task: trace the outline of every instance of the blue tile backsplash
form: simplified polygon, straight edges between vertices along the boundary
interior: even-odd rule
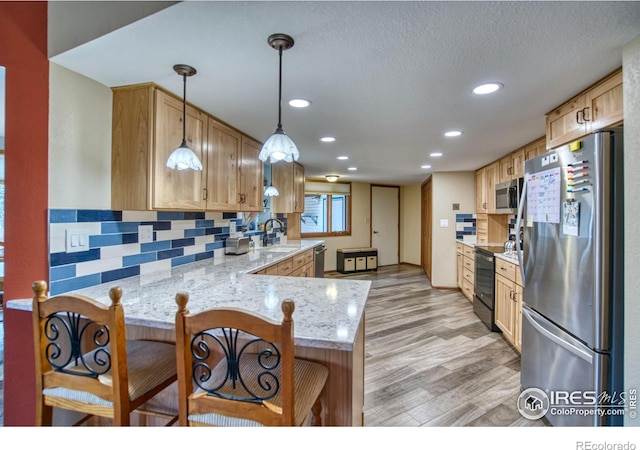
[[[214,212],[127,211],[51,209],[49,213],[49,232],[50,294],[53,295],[161,270],[206,259],[224,256],[225,239],[230,236],[232,229],[255,240],[261,239],[263,231],[243,231],[243,213]],[[89,251],[66,253],[66,229],[83,229],[88,233]],[[153,225],[153,242],[139,243],[138,225]],[[277,216],[285,224],[285,228],[274,231],[286,233],[286,214]],[[269,232],[270,236],[276,237],[277,233]]]
[[[476,214],[456,214],[456,239],[462,240],[466,236],[476,236]]]

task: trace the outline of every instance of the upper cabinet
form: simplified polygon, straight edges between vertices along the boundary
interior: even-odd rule
[[[497,161],[476,171],[476,213],[495,213],[495,186],[499,183],[500,161]]]
[[[241,141],[241,152],[239,168],[239,206],[238,211],[253,211],[262,212],[264,208],[263,200],[264,186],[264,168],[263,164],[258,158],[262,145],[244,134]]]
[[[598,129],[622,123],[623,114],[622,69],[618,69],[582,93],[571,99],[546,115],[546,148],[551,149],[580,138]]]
[[[183,170],[172,170],[166,167],[166,162],[170,154],[182,141],[182,100],[152,84],[113,88],[112,181],[112,208],[124,210],[197,210],[234,211],[262,211],[262,162],[257,158],[260,144],[194,107],[187,105],[186,139],[189,146],[199,157],[203,166],[203,171]]]
[[[277,213],[300,213],[304,212],[304,167],[296,162],[288,163],[280,162],[272,165],[272,183],[278,190],[280,195],[276,197],[272,197],[272,212]]]
[[[542,135],[542,137],[525,146],[524,149],[525,157],[525,161],[536,157],[546,153],[546,137]]]
[[[499,160],[499,182],[501,183],[522,177],[524,173],[524,164],[525,150],[523,148],[512,152]]]

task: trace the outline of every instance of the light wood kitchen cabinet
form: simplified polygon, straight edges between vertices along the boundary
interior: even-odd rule
[[[546,137],[544,136],[531,143],[526,145],[524,149],[525,153],[525,161],[529,160],[546,153]]]
[[[238,174],[239,178],[239,196],[238,211],[251,211],[262,212],[264,209],[263,199],[264,179],[263,163],[258,158],[261,148],[261,144],[245,135],[242,135],[241,144],[241,152],[239,160]]]
[[[263,179],[262,164],[258,158],[259,144],[193,106],[187,105],[186,139],[189,146],[202,161],[203,171],[183,170],[173,170],[166,167],[166,162],[170,154],[182,141],[183,101],[152,83],[139,85],[113,88],[112,147],[112,210],[168,210],[263,211],[262,192]]]
[[[499,172],[500,162],[496,160],[495,162],[476,171],[476,213],[495,213],[495,187],[498,182],[499,184]]]
[[[502,330],[504,338],[519,351],[521,350],[521,333],[522,315],[523,289],[520,274],[520,268],[515,264],[496,258],[495,293],[495,324]]]
[[[499,181],[500,183],[512,180],[523,176],[524,172],[524,161],[525,151],[523,147],[507,155],[499,160]]]
[[[313,248],[302,253],[298,254],[262,269],[255,274],[264,275],[276,275],[283,276],[306,277],[314,277],[314,259]]]
[[[304,212],[304,167],[296,162],[289,163],[283,162],[279,162],[272,165],[272,183],[278,190],[280,195],[276,197],[272,197],[272,213],[300,213]]]
[[[620,124],[623,119],[622,69],[618,69],[583,92],[577,95],[546,115],[546,148],[551,149],[578,139],[600,128]]]
[[[457,253],[457,280],[458,286],[463,294],[472,303],[475,293],[475,259],[474,248],[470,246],[458,242],[456,243]]]
[[[111,187],[112,209],[124,210],[173,209],[189,209],[200,210],[204,209],[203,180],[203,172],[170,170],[165,166],[169,155],[182,142],[182,102],[162,91],[152,84],[113,89],[112,132],[112,182]],[[207,127],[207,115],[188,105],[186,133],[187,143],[200,159],[206,161],[204,152]]]

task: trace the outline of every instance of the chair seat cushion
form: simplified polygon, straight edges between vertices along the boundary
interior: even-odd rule
[[[152,341],[132,340],[127,342],[127,360],[129,384],[128,389],[130,401],[133,401],[151,390],[168,379],[176,376],[176,352],[174,344]],[[113,403],[88,392],[58,387],[43,389],[44,395],[69,399],[99,405],[111,407]],[[105,374],[98,377],[99,381],[105,385],[112,386],[111,370]],[[85,361],[91,361],[92,352],[85,355]]]
[[[322,365],[311,361],[295,358],[294,363],[294,384],[295,422],[296,426],[302,425],[313,405],[320,394],[326,382],[328,375],[328,369]],[[213,426],[261,426],[261,424],[250,420],[232,418],[213,413],[190,415],[188,421]],[[260,390],[257,375],[265,370],[258,363],[257,358],[248,358],[241,361],[241,372],[247,387],[255,392]],[[226,362],[222,361],[212,370],[212,378],[207,386],[217,386],[226,376],[227,369]],[[262,402],[271,409],[282,409],[282,389],[273,397]],[[239,384],[234,389],[228,380],[219,391],[224,394],[241,396],[245,395]],[[280,379],[280,367],[273,372]],[[201,394],[203,390],[198,388],[193,395]]]

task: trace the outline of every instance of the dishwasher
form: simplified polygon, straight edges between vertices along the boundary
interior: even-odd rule
[[[325,264],[324,262],[326,250],[326,246],[323,244],[318,246],[314,247],[314,271],[315,269],[314,277],[319,278],[324,278],[324,270]]]

